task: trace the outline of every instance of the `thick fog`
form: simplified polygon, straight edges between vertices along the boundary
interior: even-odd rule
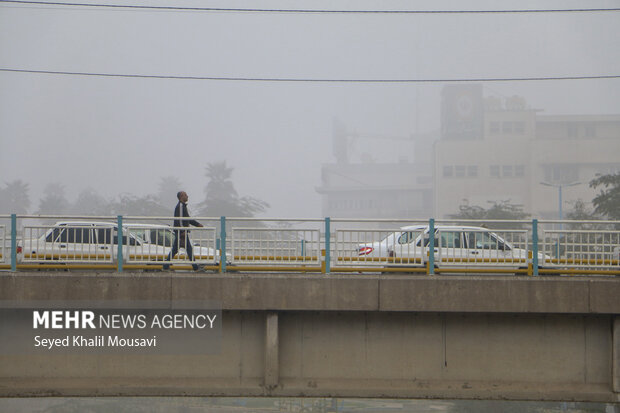
[[[350,130],[365,134],[404,136],[438,130],[442,82],[415,83],[305,82],[140,78],[40,74],[0,71],[0,185],[19,179],[29,184],[32,213],[47,184],[62,183],[70,201],[89,186],[108,199],[122,193],[142,195],[156,192],[162,176],[177,177],[195,205],[205,198],[205,167],[209,162],[225,161],[234,168],[233,179],[237,193],[266,201],[271,205],[263,217],[321,217],[321,199],[315,188],[321,184],[321,164],[335,162],[332,146],[332,123],[336,118]],[[381,14],[164,11],[30,5],[0,2],[0,69],[185,77],[356,80],[513,78],[620,75],[620,12],[461,14]],[[484,95],[519,96],[546,114],[620,114],[620,79],[484,82]],[[173,5],[192,7],[242,7],[359,10],[457,10],[620,7],[619,1],[421,1],[295,1],[225,2],[180,0]],[[168,5],[172,3],[151,1],[149,5]]]

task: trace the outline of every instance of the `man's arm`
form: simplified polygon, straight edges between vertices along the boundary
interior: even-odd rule
[[[195,220],[184,220],[189,224],[198,227],[203,227],[203,225],[197,221]],[[187,205],[185,203],[183,206],[184,217],[185,217],[189,218],[189,214],[187,209]]]

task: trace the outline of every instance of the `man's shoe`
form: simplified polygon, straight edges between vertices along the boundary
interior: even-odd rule
[[[197,264],[193,264],[192,267],[194,271],[199,271],[200,269],[200,268]]]
[[[170,265],[168,264],[164,264],[163,266],[163,270],[168,270],[170,269]]]

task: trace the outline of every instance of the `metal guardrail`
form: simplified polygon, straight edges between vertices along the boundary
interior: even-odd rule
[[[0,264],[3,264],[7,262],[7,243],[6,230],[6,226],[4,225],[0,225]]]
[[[96,230],[91,226],[76,224],[68,227],[56,227],[48,225],[40,225],[24,226],[22,230],[23,240],[21,244],[21,263],[30,264],[44,263],[51,261],[70,263],[97,264],[101,263],[112,264],[114,260],[112,240],[109,236],[107,242],[102,240],[98,242],[96,238]]]
[[[542,250],[551,257],[551,263],[560,266],[570,268],[600,268],[604,269],[618,264],[618,250],[620,246],[620,231],[590,230],[554,230],[546,231],[541,246]]]
[[[171,264],[173,269],[191,269],[194,264],[208,270],[223,272],[234,271],[365,272],[485,273],[614,275],[620,275],[620,221],[452,221],[431,219],[427,221],[327,219],[273,219],[196,217],[206,226],[189,228],[194,258],[190,260],[184,245],[179,245],[179,254],[169,259],[175,234],[188,228],[168,226],[174,217],[120,217],[21,216],[11,215],[0,218],[11,218],[10,226],[0,224],[0,268],[16,271],[21,269],[48,268],[147,269],[161,269],[164,264]],[[122,228],[122,241],[119,242],[118,228]]]
[[[321,255],[320,244],[320,231],[316,229],[284,229],[262,228],[232,227],[231,246],[232,262],[239,265],[311,265],[320,266]]]

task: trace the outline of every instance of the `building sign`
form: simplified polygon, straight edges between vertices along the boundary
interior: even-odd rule
[[[468,84],[466,85],[449,85],[444,87],[442,91],[441,118],[441,139],[456,140],[474,140],[483,138],[483,107],[482,84]]]

